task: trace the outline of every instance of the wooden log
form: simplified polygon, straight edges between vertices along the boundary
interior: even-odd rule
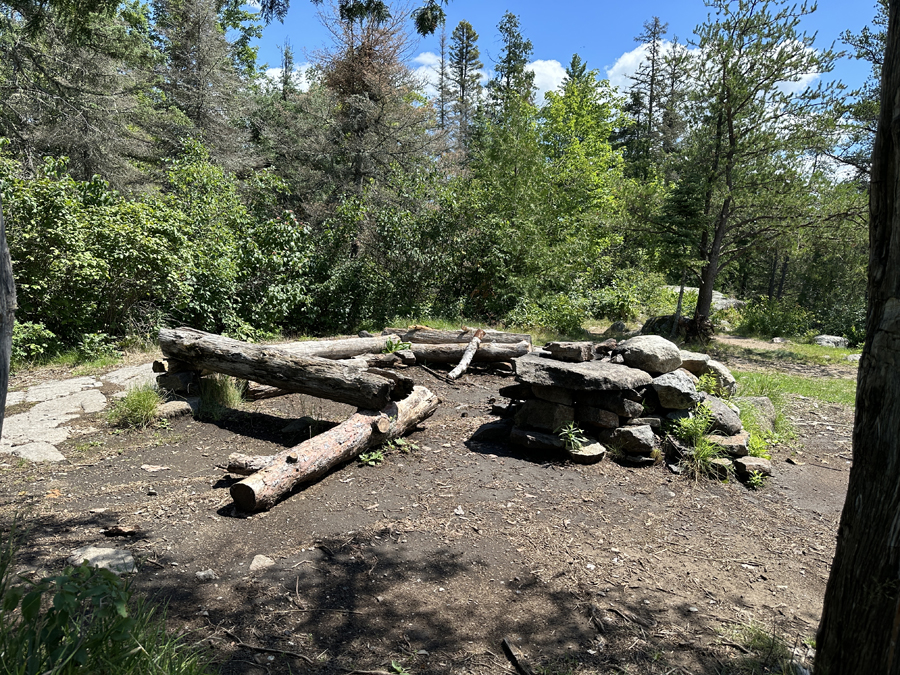
[[[455,331],[413,327],[415,328],[384,328],[382,335],[397,335],[401,342],[408,342],[414,344],[446,344],[469,343],[476,334],[478,329],[466,328]],[[524,341],[531,345],[533,337],[529,334],[510,333],[492,330],[484,330],[485,335],[480,338],[482,343],[505,344],[514,344]]]
[[[313,356],[333,360],[347,359],[365,354],[379,354],[384,351],[389,343],[400,343],[399,339],[393,335],[385,335],[369,338],[349,338],[333,340],[322,340],[306,341],[267,345],[267,347],[277,348],[289,353],[301,356]]]
[[[422,344],[412,343],[411,350],[415,355],[418,363],[460,363],[468,344]],[[531,346],[524,340],[516,344],[481,343],[479,349],[474,353],[473,361],[477,363],[490,363],[506,361],[528,354]]]
[[[263,455],[257,456],[238,453],[231,453],[228,458],[228,462],[224,468],[227,472],[245,476],[251,475],[271,465],[276,456]]]
[[[484,336],[484,331],[479,329],[469,343],[458,365],[448,374],[448,378],[452,380],[458,379],[465,373],[481,343],[481,340]]]
[[[441,400],[425,387],[416,386],[412,394],[403,400],[389,403],[381,411],[359,410],[347,420],[333,429],[277,454],[266,467],[230,487],[230,491],[235,504],[242,510],[248,512],[268,509],[298,485],[318,478],[334,467],[354,458],[369,448],[400,437],[433,414]]]
[[[380,409],[387,405],[394,382],[324,358],[290,354],[278,348],[254,345],[188,328],[161,329],[159,338],[162,351],[165,356],[202,368],[294,392],[303,393],[369,409]]]

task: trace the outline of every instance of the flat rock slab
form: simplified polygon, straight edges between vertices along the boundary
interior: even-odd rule
[[[100,377],[105,382],[117,385],[127,389],[130,388],[154,383],[157,373],[153,372],[151,363],[125,367],[115,370]]]
[[[131,552],[123,549],[111,548],[99,548],[91,546],[85,546],[74,551],[67,561],[71,564],[77,566],[86,560],[90,566],[106,569],[116,574],[129,573],[135,571],[135,562]]]
[[[749,433],[745,432],[741,432],[732,436],[724,436],[716,434],[707,435],[706,438],[709,442],[723,450],[732,457],[743,457],[749,455]]]
[[[11,447],[6,451],[28,461],[35,462],[61,462],[66,461],[65,456],[61,454],[55,446],[46,442],[33,442]],[[0,452],[4,451],[4,447],[0,446]]]
[[[70,431],[60,425],[77,418],[82,414],[99,412],[107,406],[106,397],[97,389],[89,389],[63,397],[43,401],[24,413],[11,416],[4,421],[2,445],[11,446],[23,445],[27,443],[42,442],[54,445],[62,442],[69,437]]]
[[[767,476],[772,476],[774,472],[771,461],[764,458],[747,456],[739,458],[735,460],[734,465],[740,478],[745,478],[749,477],[751,473],[755,472]]]
[[[576,448],[567,450],[570,460],[576,463],[583,464],[593,464],[601,461],[606,455],[606,449],[601,443],[594,443]]]
[[[275,565],[275,561],[272,559],[264,555],[256,555],[251,562],[249,569],[252,573],[266,569]]]
[[[102,386],[101,382],[91,376],[74,378],[66,380],[52,381],[45,382],[30,388],[26,392],[24,402],[43,402],[65,397],[69,396],[87,389],[96,388]]]
[[[849,342],[845,337],[829,335],[822,334],[824,335],[818,335],[813,338],[814,343],[821,346],[836,348],[848,348]]]
[[[622,365],[599,361],[593,361],[581,363],[570,363],[548,359],[532,353],[515,359],[517,376],[523,382],[536,385],[562,387],[568,389],[594,391],[613,391],[629,389],[633,390],[651,383],[652,379],[649,374],[641,370]]]
[[[682,362],[682,368],[697,376],[702,375],[705,371],[705,367],[711,358],[706,354],[681,350],[679,351]]]

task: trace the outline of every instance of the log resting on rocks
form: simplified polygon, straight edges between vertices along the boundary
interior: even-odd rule
[[[385,328],[382,335],[397,335],[401,342],[408,342],[414,344],[430,344],[435,345],[469,343],[479,330],[468,328],[454,331],[450,330],[440,330],[425,328]],[[505,344],[515,344],[524,341],[530,346],[532,342],[532,336],[528,334],[511,333],[489,330],[484,330],[484,336],[480,338],[482,343]]]
[[[254,345],[189,328],[175,329],[161,329],[159,338],[161,349],[166,357],[189,363],[197,367],[283,389],[371,409],[381,409],[388,403],[394,382],[335,361],[309,356],[295,355],[277,348]]]
[[[417,385],[411,395],[402,400],[388,404],[381,411],[359,410],[347,420],[336,427],[272,457],[268,465],[230,487],[231,495],[237,507],[246,512],[251,512],[268,509],[298,485],[318,478],[334,467],[354,458],[367,449],[398,438],[432,415],[440,403],[440,399],[426,388]]]
[[[468,347],[467,343],[443,344],[424,344],[412,343],[410,349],[415,355],[418,363],[459,363]],[[473,361],[477,363],[491,363],[511,360],[529,353],[530,349],[529,343],[522,341],[515,344],[497,343],[485,343],[483,340],[473,357]]]

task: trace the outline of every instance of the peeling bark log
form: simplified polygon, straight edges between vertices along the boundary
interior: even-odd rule
[[[388,343],[400,343],[399,339],[393,334],[369,338],[355,338],[293,342],[279,344],[267,345],[295,355],[304,356],[311,356],[333,360],[346,359],[362,355],[373,354],[379,354],[386,348]]]
[[[448,378],[452,380],[458,379],[465,373],[481,343],[481,340],[484,336],[484,331],[479,329],[469,343],[458,365],[448,374]]]
[[[469,328],[453,331],[419,328],[410,329],[404,328],[385,328],[382,335],[397,335],[401,342],[408,342],[414,344],[449,344],[468,343],[476,336],[477,330]],[[482,343],[503,344],[514,344],[524,341],[532,345],[532,335],[526,334],[511,333],[489,330],[484,330],[484,336],[480,338]]]
[[[467,347],[467,344],[420,344],[412,343],[411,350],[415,355],[418,363],[459,363],[463,356]],[[531,346],[524,340],[516,344],[481,343],[479,349],[474,353],[473,361],[477,363],[492,363],[506,361],[528,354]]]
[[[433,414],[440,402],[439,398],[426,388],[417,386],[409,397],[389,404],[380,411],[359,410],[346,421],[332,429],[274,456],[268,466],[232,486],[230,490],[234,502],[241,510],[249,512],[268,509],[298,485],[311,481],[323,475],[332,468],[357,456],[369,448],[400,437]]]
[[[382,377],[370,374],[332,360],[309,356],[294,355],[278,348],[254,345],[188,328],[162,329],[159,337],[161,349],[166,357],[187,363],[198,369],[206,369],[289,391],[296,392],[370,409],[381,409],[388,403],[394,383]]]

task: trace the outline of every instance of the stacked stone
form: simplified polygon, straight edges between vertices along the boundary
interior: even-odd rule
[[[515,414],[509,442],[533,449],[558,449],[567,451],[572,460],[587,463],[601,460],[609,448],[614,448],[622,460],[638,465],[655,463],[664,451],[679,454],[678,443],[665,442],[664,423],[687,415],[701,401],[714,413],[710,439],[733,458],[747,457],[749,435],[743,431],[739,415],[722,399],[697,390],[698,376],[710,374],[715,379],[718,390],[731,395],[735,393],[736,383],[729,370],[706,355],[682,351],[673,343],[659,336],[637,336],[624,341],[551,343],[543,349],[515,360],[517,384],[501,389],[500,394],[513,400],[509,410]],[[573,424],[580,428],[588,443],[567,443],[561,431]]]

